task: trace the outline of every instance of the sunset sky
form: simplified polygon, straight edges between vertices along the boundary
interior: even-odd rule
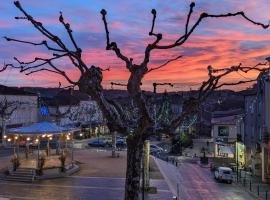
[[[105,34],[100,12],[103,7],[107,10],[109,27],[112,40],[117,42],[122,52],[129,57],[134,58],[134,63],[141,62],[143,53],[148,42],[153,40],[148,34],[152,21],[151,9],[155,8],[157,12],[156,32],[163,33],[163,44],[172,42],[182,34],[184,30],[185,21],[191,1],[181,0],[149,0],[145,1],[133,0],[45,0],[41,1],[33,0],[20,0],[23,7],[34,17],[40,21],[50,30],[61,37],[64,41],[68,41],[67,33],[63,27],[58,21],[59,11],[63,12],[65,19],[71,24],[76,41],[83,50],[83,57],[88,66],[95,65],[105,68],[109,66],[111,70],[104,73],[104,79],[103,84],[105,88],[110,88],[110,81],[126,83],[129,73],[124,67],[124,63],[115,56],[113,52],[105,50]],[[152,54],[150,67],[157,66],[172,58],[183,55],[182,59],[172,63],[161,69],[150,73],[144,78],[143,89],[152,90],[152,82],[169,82],[176,83],[173,91],[185,90],[198,87],[198,84],[207,78],[207,73],[206,69],[208,65],[218,68],[235,65],[241,63],[251,66],[259,62],[265,62],[264,58],[270,56],[270,29],[265,30],[246,21],[240,17],[223,19],[206,19],[183,46],[170,50],[157,50]],[[22,16],[11,0],[1,0],[0,5],[0,57],[1,63],[14,63],[13,57],[15,56],[25,61],[29,61],[37,56],[48,58],[51,54],[44,48],[21,44],[8,42],[1,37],[5,36],[37,42],[45,39],[39,32],[35,30],[29,22],[22,20],[15,20],[14,16]],[[197,19],[201,12],[216,14],[241,11],[245,11],[246,15],[256,21],[266,24],[270,21],[270,5],[269,0],[197,0],[191,24]],[[9,69],[0,74],[0,84],[16,86],[41,86],[52,87],[57,86],[59,81],[66,84],[62,77],[46,72],[39,73],[28,76],[21,74],[15,69]],[[68,61],[64,60],[56,63],[66,70],[75,81],[79,74]],[[229,77],[226,81],[243,79],[243,74],[237,74]],[[244,74],[248,78],[254,78],[257,74]],[[158,91],[171,90],[170,88],[163,87]]]

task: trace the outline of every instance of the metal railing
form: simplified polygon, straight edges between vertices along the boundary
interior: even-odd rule
[[[252,176],[238,177],[238,182],[237,180],[237,176],[234,176],[234,182],[239,185],[243,187],[244,187],[244,189],[252,193],[258,197],[259,199],[266,200],[270,200],[270,196],[268,199],[268,194],[270,189],[270,185],[261,183],[259,182],[254,181]]]

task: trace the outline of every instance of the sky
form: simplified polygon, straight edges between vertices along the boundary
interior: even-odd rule
[[[134,59],[134,63],[141,63],[146,45],[154,39],[147,35],[150,30],[152,17],[151,12],[152,7],[157,10],[156,32],[163,33],[161,44],[169,44],[184,33],[185,22],[191,1],[183,0],[149,0],[145,1],[131,0],[47,0],[40,1],[34,0],[20,0],[22,5],[33,17],[42,22],[44,26],[62,39],[72,48],[66,32],[62,25],[58,22],[59,11],[62,11],[66,21],[70,23],[76,40],[83,51],[83,58],[88,66],[94,65],[104,68],[110,67],[110,71],[103,72],[103,86],[107,89],[111,88],[110,82],[126,83],[129,75],[123,62],[117,58],[113,52],[104,50],[106,45],[104,26],[99,12],[103,8],[107,10],[107,17],[112,41],[116,42],[121,50],[125,55]],[[240,17],[221,19],[208,19],[203,21],[183,46],[168,50],[155,50],[152,54],[149,68],[157,66],[181,54],[183,57],[159,70],[153,71],[144,77],[142,88],[146,90],[152,90],[152,82],[170,82],[175,84],[174,88],[164,87],[159,88],[160,93],[165,90],[172,91],[195,89],[207,78],[207,66],[211,65],[216,68],[227,67],[241,63],[250,67],[260,62],[264,62],[266,57],[270,56],[270,29],[265,30],[248,22]],[[13,59],[14,55],[24,61],[30,61],[37,56],[47,58],[53,55],[44,48],[23,44],[8,42],[2,38],[6,36],[13,38],[39,42],[45,39],[30,23],[24,20],[15,20],[14,16],[23,16],[14,5],[12,0],[0,0],[0,63],[16,63]],[[270,5],[269,0],[197,0],[191,20],[192,25],[201,13],[217,14],[242,11],[253,20],[266,24],[270,21]],[[28,76],[21,73],[16,69],[8,69],[0,74],[0,84],[15,86],[34,86],[53,87],[58,86],[59,80],[64,86],[68,83],[60,76],[47,72],[36,73]],[[73,80],[78,80],[79,72],[66,60],[60,60],[55,63],[61,68],[65,70]],[[242,79],[254,78],[258,74],[240,74],[236,73],[223,81],[236,81]],[[243,86],[230,89],[242,89],[250,85]],[[114,89],[124,89],[119,86],[115,86]]]

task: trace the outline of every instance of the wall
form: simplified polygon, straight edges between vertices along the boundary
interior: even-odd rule
[[[66,115],[61,118],[60,123],[61,126],[72,125],[79,122],[82,124],[98,123],[102,123],[103,119],[102,114],[97,105],[95,101],[80,101],[80,105],[68,106],[60,106],[59,109],[61,113],[64,113],[70,109],[70,111]],[[56,108],[54,107],[50,107],[49,109],[51,113],[55,113],[56,112]],[[51,120],[55,120],[55,118],[51,117]]]
[[[37,122],[38,118],[38,97],[36,96],[16,95],[0,95],[0,101],[4,101],[5,99],[5,97],[8,102],[19,102],[15,104],[17,104],[17,108],[13,113],[7,121],[6,119],[6,124],[7,126],[25,125]]]

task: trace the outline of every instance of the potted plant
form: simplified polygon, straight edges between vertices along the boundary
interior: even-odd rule
[[[43,174],[43,170],[45,163],[45,157],[43,154],[38,160],[38,165],[37,174],[40,176],[44,175]]]
[[[16,170],[19,166],[20,165],[19,160],[17,155],[15,154],[11,160],[13,168],[13,171],[17,171]]]
[[[59,158],[59,159],[61,163],[61,172],[65,172],[65,166],[66,156],[64,152],[63,152]]]

